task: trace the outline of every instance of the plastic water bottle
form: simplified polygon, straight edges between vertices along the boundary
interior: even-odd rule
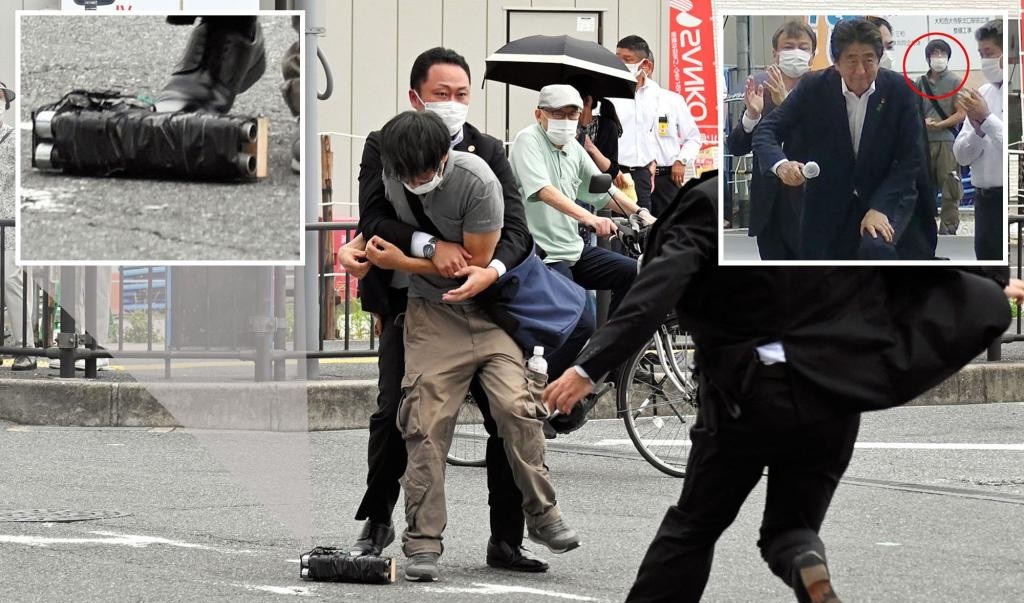
[[[533,349],[533,356],[528,359],[527,364],[527,368],[535,372],[546,376],[548,371],[548,366],[545,358],[544,357],[544,348],[541,346],[535,346]]]

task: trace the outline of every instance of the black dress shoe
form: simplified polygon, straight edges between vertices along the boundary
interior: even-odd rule
[[[827,565],[823,557],[813,550],[800,553],[794,558],[793,565],[798,575],[798,584],[794,587],[799,603],[842,603],[833,590]]]
[[[224,17],[204,17],[201,23],[194,27],[183,56],[169,80],[154,102],[158,112],[199,111],[219,113],[227,113],[232,106],[236,96],[251,87],[264,73],[266,66],[264,40],[261,27],[255,20],[231,19]]]
[[[354,544],[350,549],[351,556],[362,556],[366,555],[379,556],[383,550],[395,540],[395,533],[393,524],[374,522],[368,519],[364,524],[358,540]]]
[[[514,548],[506,542],[495,540],[492,536],[488,543],[486,560],[487,566],[521,572],[546,572],[549,568],[548,562],[536,556],[526,548],[521,546]]]

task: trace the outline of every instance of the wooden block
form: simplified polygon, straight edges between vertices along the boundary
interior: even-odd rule
[[[243,151],[256,157],[256,167],[255,178],[264,178],[268,176],[269,131],[269,119],[264,116],[256,117],[257,129],[257,137],[255,141],[243,146]]]

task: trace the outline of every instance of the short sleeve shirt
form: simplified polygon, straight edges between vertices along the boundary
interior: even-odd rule
[[[936,81],[927,79],[933,96],[945,96],[957,88],[962,80],[962,76],[954,73],[947,69],[941,73]],[[922,112],[925,118],[930,118],[940,121],[956,112],[954,105],[955,95],[950,95],[945,98],[936,101],[945,113],[945,117],[940,116],[932,100],[922,97]],[[948,128],[940,130],[927,129],[928,141],[933,142],[943,141],[952,143],[955,138],[954,134]],[[927,74],[921,77],[927,78]]]

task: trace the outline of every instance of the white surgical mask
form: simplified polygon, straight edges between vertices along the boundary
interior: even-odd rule
[[[879,62],[879,66],[882,68],[892,70],[895,61],[894,54],[893,50],[885,50]]]
[[[787,76],[793,78],[801,78],[809,69],[809,63],[811,59],[811,54],[805,50],[799,49],[787,49],[779,51],[779,69]]]
[[[938,73],[945,71],[947,67],[948,63],[948,59],[944,57],[932,57],[929,62],[929,64],[932,70]]]
[[[1003,71],[1000,65],[1000,57],[995,58],[983,58],[981,61],[981,66],[983,74],[987,81],[993,84],[999,83],[1003,81]]]
[[[430,111],[438,115],[443,121],[448,128],[450,136],[454,137],[461,131],[466,121],[470,107],[466,104],[454,101],[425,102],[414,90],[414,93],[424,106],[425,110]]]
[[[626,63],[627,68],[634,77],[638,77],[640,75],[646,76],[646,72],[640,69],[640,68],[643,63],[643,59],[639,62],[635,63]]]
[[[438,168],[430,181],[415,187],[410,186],[409,184],[403,181],[403,186],[412,193],[418,195],[423,195],[429,193],[440,185],[443,179],[442,174],[444,164],[442,163]]]
[[[578,120],[560,119],[549,119],[546,133],[548,138],[553,145],[561,146],[569,143],[574,139],[577,131]]]

